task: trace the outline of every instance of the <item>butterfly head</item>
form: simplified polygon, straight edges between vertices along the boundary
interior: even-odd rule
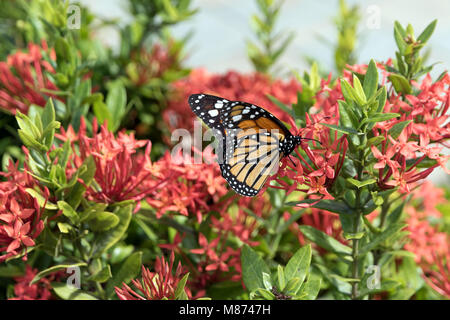
[[[299,145],[300,145],[302,138],[299,136],[289,135],[291,136],[286,137],[286,138],[280,145],[281,151],[283,152],[284,156],[287,156],[292,153],[293,150]]]

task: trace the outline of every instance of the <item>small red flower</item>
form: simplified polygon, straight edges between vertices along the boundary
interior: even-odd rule
[[[184,159],[181,153],[173,155],[167,152],[162,158],[155,163],[153,169],[156,176],[161,180],[166,181],[164,188],[148,196],[146,199],[149,204],[157,210],[156,214],[158,218],[167,213],[173,212],[187,216],[195,216],[198,222],[202,221],[203,214],[209,212],[219,205],[219,199],[227,193],[226,183],[221,176],[219,167],[216,163],[212,163],[212,159],[207,159],[206,163],[195,164],[193,158]]]
[[[38,272],[38,269],[34,269],[30,266],[26,265],[25,275],[19,277],[15,277],[16,284],[14,286],[14,291],[15,297],[9,299],[12,300],[49,300],[54,298],[51,292],[51,282],[59,279],[61,275],[59,271],[42,278],[34,284],[30,284]]]
[[[150,272],[149,269],[142,266],[142,274],[140,280],[134,279],[132,283],[136,289],[135,291],[129,286],[122,282],[122,288],[116,287],[115,288],[116,293],[120,300],[162,300],[164,299],[175,300],[175,291],[180,281],[186,272],[184,271],[180,262],[179,262],[174,274],[173,271],[173,266],[175,257],[173,250],[168,263],[164,257],[156,259],[155,268],[154,266],[155,272]],[[185,292],[189,299],[192,297],[189,289],[185,286]]]
[[[50,62],[44,58],[44,51],[51,60],[56,61],[56,56],[54,50],[49,50],[45,41],[43,41],[41,46],[31,43],[28,44],[28,52],[18,51],[8,56],[6,62],[0,62],[0,108],[14,114],[18,110],[23,113],[27,114],[29,106],[33,104],[44,107],[48,97],[57,97],[46,90],[59,90],[48,75],[55,72]]]
[[[30,179],[29,175],[23,172],[18,171],[16,166],[10,162],[8,173],[0,173],[0,175],[5,176],[8,180],[0,183],[0,252],[6,252],[0,256],[0,262],[18,254],[23,248],[25,251],[24,260],[27,260],[27,248],[35,245],[34,239],[40,234],[44,227],[44,223],[41,218],[41,210],[37,202],[25,189],[34,185]]]
[[[424,277],[426,281],[435,291],[449,299],[450,299],[450,242],[446,253],[442,255],[437,255],[436,253],[432,252],[433,261],[429,268],[424,270]]]
[[[90,186],[87,191],[88,198],[97,202],[110,203],[114,203],[126,200],[132,200],[139,201],[151,194],[161,186],[164,181],[155,178],[153,165],[150,159],[151,143],[149,140],[136,140],[133,133],[127,134],[123,131],[118,133],[117,137],[107,129],[107,124],[105,123],[101,126],[99,133],[96,119],[93,123],[93,138],[87,135],[85,122],[82,118],[79,131],[74,140],[70,140],[74,148],[73,166],[68,168],[68,176],[72,175],[75,170],[79,168],[88,157],[92,156],[95,162],[96,167],[94,179],[96,183]],[[73,130],[70,126],[67,131],[63,131],[56,136],[63,141],[74,138]],[[144,153],[138,153],[138,149],[145,147]],[[78,142],[78,151],[73,143]]]

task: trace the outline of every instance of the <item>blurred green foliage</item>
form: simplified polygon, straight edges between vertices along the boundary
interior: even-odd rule
[[[359,6],[355,5],[351,7],[348,6],[345,0],[339,0],[339,12],[334,21],[338,33],[337,42],[334,51],[334,59],[337,72],[341,73],[345,66],[348,64],[352,65],[356,63],[356,56],[355,51],[357,44],[358,25],[361,18]]]
[[[256,14],[251,17],[251,26],[254,32],[257,42],[247,41],[247,54],[256,71],[268,74],[271,73],[275,73],[275,65],[278,60],[285,51],[294,38],[294,32],[286,33],[276,30],[276,25],[284,0],[255,0],[256,4],[259,11],[259,15]]]

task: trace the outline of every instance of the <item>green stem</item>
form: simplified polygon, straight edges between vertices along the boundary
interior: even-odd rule
[[[352,257],[353,259],[351,268],[352,272],[352,279],[359,279],[359,239],[352,239]],[[359,188],[356,192],[355,208],[354,225],[353,231],[355,234],[359,232],[361,227],[360,223],[362,215],[361,192]],[[360,157],[361,161],[357,167],[358,174],[358,178],[361,182],[364,166],[364,156],[361,150]],[[352,282],[352,286],[351,297],[354,301],[358,296],[358,281],[354,281],[356,282]]]
[[[353,257],[352,266],[352,276],[351,278],[355,279],[359,279],[359,243],[359,239],[352,239],[352,259]],[[359,210],[360,196],[359,191],[357,191],[357,205],[354,223],[354,230],[353,230],[356,235],[360,230],[360,222],[362,213],[360,209]],[[352,299],[356,299],[358,295],[358,282],[352,282],[352,291],[351,295]]]

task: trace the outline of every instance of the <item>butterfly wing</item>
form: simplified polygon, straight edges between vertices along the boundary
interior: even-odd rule
[[[283,155],[280,147],[291,134],[281,121],[264,109],[249,103],[236,101],[229,101],[220,97],[202,94],[194,94],[189,97],[189,103],[194,113],[199,117],[211,128],[222,133],[221,146],[224,155],[219,155],[219,163],[223,176],[232,188],[239,194],[246,196],[255,196],[264,185],[268,177],[275,173],[279,166],[279,162]]]
[[[221,130],[223,127],[220,115],[225,106],[230,102],[226,99],[215,96],[203,94],[192,94],[188,100],[190,106],[193,112],[208,126],[213,129],[217,129]]]
[[[274,134],[263,130],[255,132],[254,128],[244,130],[240,130],[229,139],[230,133],[227,134],[227,140],[224,144],[224,162],[220,164],[222,175],[233,189],[239,194],[251,197],[256,195],[264,185],[268,177],[276,173],[279,166],[280,160],[283,156],[279,148],[279,142],[284,138],[282,134]]]

